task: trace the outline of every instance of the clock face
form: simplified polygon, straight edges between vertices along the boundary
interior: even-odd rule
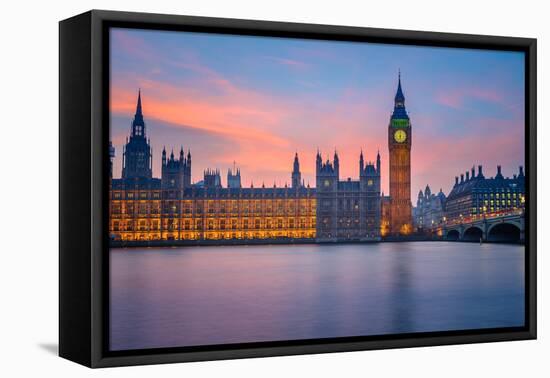
[[[324,183],[325,187],[331,186],[330,185],[330,181],[329,180],[325,180]]]
[[[397,130],[394,134],[394,138],[396,142],[401,143],[405,142],[407,138],[407,135],[405,131],[403,130]]]

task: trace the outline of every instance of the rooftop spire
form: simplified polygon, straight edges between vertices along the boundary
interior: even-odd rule
[[[395,96],[395,100],[396,106],[399,105],[404,106],[405,98],[402,90],[401,81],[401,73],[399,68],[398,75],[398,86],[397,91]]]
[[[142,112],[141,97],[141,91],[139,87],[138,92],[138,97],[136,111],[136,116],[138,115],[142,116]]]

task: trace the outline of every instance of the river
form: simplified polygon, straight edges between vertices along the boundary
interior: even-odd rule
[[[117,350],[336,337],[522,326],[524,322],[524,246],[517,245],[440,242],[408,242],[400,243],[297,245],[111,249],[110,257],[110,349]]]

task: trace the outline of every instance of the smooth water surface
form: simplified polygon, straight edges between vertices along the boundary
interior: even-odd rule
[[[111,277],[111,350],[117,350],[336,337],[520,326],[524,325],[524,246],[515,245],[438,242],[314,245],[296,245],[114,249],[110,251]]]

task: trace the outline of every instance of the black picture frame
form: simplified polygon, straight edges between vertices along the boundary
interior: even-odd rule
[[[93,10],[60,22],[59,82],[60,172],[59,213],[59,355],[89,367],[100,367],[319,353],[532,339],[536,338],[537,323],[536,264],[536,39],[335,26],[137,13]],[[109,94],[108,28],[115,26],[163,30],[177,30],[246,35],[371,42],[428,46],[463,47],[478,49],[521,51],[525,53],[525,135],[526,189],[528,201],[526,208],[526,297],[526,327],[517,328],[423,333],[259,343],[206,347],[191,347],[109,352],[107,347],[108,313],[108,237],[108,196]]]

